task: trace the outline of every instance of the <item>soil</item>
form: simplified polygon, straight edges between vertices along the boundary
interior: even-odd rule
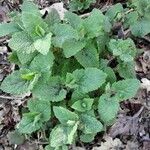
[[[75,150],[137,150],[150,150],[150,37],[149,35],[143,38],[138,38],[134,39],[137,47],[143,49],[143,51],[139,53],[136,59],[136,67],[135,67],[137,78],[142,82],[142,88],[138,92],[136,96],[132,99],[121,103],[121,108],[116,121],[113,126],[108,127],[108,129],[105,133],[101,133],[96,136],[94,141],[88,144],[86,144],[79,142],[75,145],[70,146],[70,149]],[[9,133],[14,130],[15,126],[19,121],[21,117],[20,112],[21,108],[26,104],[26,97],[15,97],[6,94],[0,91],[0,150],[43,150],[42,145],[47,143],[42,142],[40,139],[42,137],[41,133],[37,135],[34,135],[27,140],[20,146],[14,145],[9,142]],[[15,69],[15,66],[7,61],[7,58],[11,50],[7,45],[9,37],[4,37],[0,39],[0,82],[11,72]],[[22,2],[22,0],[0,0],[0,22],[5,22],[10,21],[6,14],[13,10],[19,10],[19,6]],[[126,0],[97,0],[97,3],[91,7],[102,8],[107,5],[110,5],[117,2],[121,2],[125,5]],[[52,1],[44,0],[37,0],[37,5],[38,3],[40,9],[48,7],[54,3],[59,2],[59,0],[50,0]],[[67,0],[65,0],[65,1],[67,5]]]

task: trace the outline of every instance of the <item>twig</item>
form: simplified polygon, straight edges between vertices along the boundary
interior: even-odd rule
[[[150,43],[150,38],[147,36],[142,37],[143,39]]]
[[[144,107],[143,105],[140,109],[133,117],[136,118],[141,114],[144,108]]]
[[[21,101],[22,97],[16,97],[10,96],[0,95],[0,98],[3,99],[10,99],[8,100],[20,99]]]

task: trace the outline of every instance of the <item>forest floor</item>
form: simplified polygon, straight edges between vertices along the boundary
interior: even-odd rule
[[[136,60],[136,64],[135,68],[137,77],[141,82],[143,88],[140,89],[137,94],[134,98],[121,103],[121,109],[119,113],[116,121],[114,125],[108,128],[108,130],[104,133],[97,135],[95,139],[92,143],[88,144],[81,143],[79,142],[75,145],[71,146],[70,149],[75,150],[137,150],[150,150],[150,35],[140,39],[135,39],[136,45],[138,48],[142,48],[144,52],[140,52]],[[16,145],[12,145],[9,142],[9,133],[14,130],[15,126],[19,121],[21,117],[20,114],[20,108],[25,105],[26,97],[21,98],[15,97],[5,94],[0,91],[0,150],[42,150],[42,144],[43,144],[40,140],[38,135],[34,135],[24,142],[24,144],[18,146]],[[10,49],[7,44],[8,42],[8,37],[0,38],[0,82],[11,72],[15,69],[14,64],[10,64],[7,60],[7,56],[10,54]],[[10,0],[0,0],[0,22],[7,22],[8,20],[7,13],[13,10],[19,10],[20,1],[18,0],[8,1]],[[55,3],[60,2],[57,0],[53,0],[49,1],[43,0],[37,0],[40,9],[46,8]],[[113,4],[113,0],[105,0],[101,1],[99,0],[94,7],[102,9],[106,6]],[[126,3],[122,0],[116,2]]]

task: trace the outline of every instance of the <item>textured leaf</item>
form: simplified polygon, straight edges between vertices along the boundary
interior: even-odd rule
[[[37,53],[35,52],[29,54],[25,53],[24,53],[21,51],[17,51],[17,56],[22,65],[26,64],[32,61],[34,57],[35,57]]]
[[[22,53],[26,53],[28,54],[34,52],[36,50],[33,44],[33,40],[31,38],[26,32],[22,31],[22,32],[15,33],[10,40],[9,43],[10,48],[11,48],[16,51],[21,51]]]
[[[27,13],[22,13],[22,21],[25,28],[28,33],[32,38],[36,39],[40,36],[37,31],[38,26],[39,27],[45,31],[47,30],[47,26],[48,26],[42,19],[41,17],[31,13],[29,13],[25,12]]]
[[[2,88],[0,89],[4,91],[4,92],[16,95],[24,94],[30,91],[34,86],[36,84],[39,77],[39,75],[38,74],[34,74],[33,77],[34,78],[30,80],[26,80],[21,77],[21,73],[22,75],[21,71],[16,71],[6,77],[2,83],[0,88]]]
[[[134,24],[138,21],[139,15],[138,17],[138,12],[134,11],[129,13],[125,16],[124,26],[127,27],[128,27]]]
[[[110,40],[110,38],[108,34],[107,33],[103,33],[96,38],[97,47],[98,49],[97,48],[98,53],[102,53],[102,55],[105,51],[106,47],[106,44],[107,46]]]
[[[131,25],[131,31],[134,36],[142,37],[148,34],[149,32],[150,34],[150,20],[147,20],[144,19],[137,21],[135,24]]]
[[[51,41],[52,33],[47,34],[45,37],[44,37],[40,39],[38,39],[33,43],[36,50],[42,54],[45,55],[49,52],[51,45]]]
[[[50,143],[51,147],[56,147],[63,146],[67,141],[67,136],[62,125],[58,125],[53,129],[52,130],[50,134]]]
[[[88,39],[89,38],[98,37],[103,32],[103,28],[104,18],[105,18],[101,11],[97,9],[94,9],[91,13],[89,17],[84,20],[84,23],[85,29],[87,32]]]
[[[63,90],[62,83],[62,82],[60,78],[58,77],[51,77],[46,83],[43,79],[39,80],[40,81],[36,84],[39,86],[34,86],[36,87],[32,90],[33,96],[34,94],[37,98],[41,99],[44,99],[48,101],[56,102],[64,100],[66,97],[67,92],[64,88]]]
[[[10,22],[12,23],[4,23],[0,24],[0,37],[3,36],[4,36],[15,33],[16,32],[20,32],[21,30],[21,29],[16,23]]]
[[[123,11],[123,7],[121,3],[118,3],[114,5],[109,8],[106,13],[106,17],[107,15],[111,21],[115,21],[114,20],[118,13],[122,13]]]
[[[80,140],[85,143],[89,143],[93,141],[96,134],[81,134],[80,136]]]
[[[58,125],[51,131],[50,136],[50,143],[51,147],[58,147],[62,146],[62,149],[61,148],[57,150],[67,150],[65,149],[67,148],[63,146],[66,144],[72,144],[72,143],[74,139],[74,135],[77,129],[77,123],[73,126],[68,127],[66,126]]]
[[[134,42],[129,38],[125,40],[120,39],[116,40],[115,39],[111,39],[109,43],[109,48],[112,53],[113,51],[113,55],[115,56],[119,56],[122,61],[127,62],[133,61],[135,56],[136,56],[136,48]]]
[[[58,120],[63,124],[65,124],[69,121],[77,121],[78,119],[78,115],[73,112],[72,112],[65,108],[61,107],[54,106],[53,109],[55,115]]]
[[[98,109],[98,113],[99,111],[100,118],[104,123],[108,125],[112,123],[112,121],[116,118],[119,108],[119,102],[116,97],[110,97],[110,95],[108,94],[104,94],[99,98]]]
[[[77,62],[75,58],[71,57],[70,59],[65,59],[64,63],[63,61],[63,64],[61,60],[62,67],[60,68],[61,70],[61,75],[64,77],[66,77],[66,74],[70,72],[71,74],[74,70],[79,69],[82,67],[78,62]],[[56,69],[58,69],[57,67]]]
[[[11,63],[13,63],[17,65],[20,65],[20,60],[18,58],[17,53],[18,52],[14,51],[10,53],[8,57],[8,61]]]
[[[146,13],[148,14],[149,11],[147,11],[150,5],[149,0],[141,0],[143,1],[139,0],[132,0],[132,5],[136,7],[136,9],[140,15],[145,17]]]
[[[125,79],[127,80],[123,80],[113,83],[112,88],[113,91],[116,92],[116,96],[120,101],[129,99],[133,97],[134,97],[137,92],[137,90],[138,90],[140,86],[140,82],[136,79]]]
[[[24,13],[24,12],[32,14],[39,16],[41,16],[40,12],[37,5],[36,5],[31,1],[25,0],[22,5],[21,8],[22,12]]]
[[[71,76],[69,77],[73,76],[72,77],[72,79],[70,78],[70,84],[68,81],[67,86],[75,88],[83,93],[87,93],[91,91],[93,91],[97,89],[101,86],[102,86],[103,83],[105,83],[106,75],[104,72],[96,68],[87,68],[85,69],[75,70]]]
[[[82,112],[89,111],[92,107],[92,105],[94,101],[94,99],[88,98],[84,98],[84,99],[76,101],[71,107],[76,110],[80,112]]]
[[[92,134],[97,133],[101,131],[102,131],[103,127],[102,123],[95,118],[86,114],[82,114],[81,117],[81,123],[82,123],[84,127],[83,132],[86,134]]]
[[[29,100],[27,105],[31,113],[32,112],[36,112],[40,114],[41,114],[41,120],[39,121],[48,121],[50,119],[51,115],[51,107],[50,102],[43,100],[33,99],[31,99]]]
[[[71,11],[75,11],[87,9],[89,7],[90,7],[91,4],[95,2],[95,0],[87,0],[81,1],[75,0],[71,0],[69,4],[69,7]]]
[[[62,46],[64,53],[65,57],[68,58],[75,55],[76,53],[80,51],[84,48],[86,44],[85,41],[78,41],[74,39],[68,39],[70,40],[66,40],[63,44]]]
[[[34,71],[41,72],[46,72],[50,71],[51,67],[53,66],[54,56],[52,52],[50,50],[47,55],[38,54],[32,61],[30,65],[30,69]]]
[[[73,13],[68,11],[68,12],[65,13],[65,18],[73,28],[79,31],[81,31],[83,27],[83,20],[77,15]]]
[[[107,76],[106,81],[112,83],[114,83],[117,79],[114,71],[111,67],[107,67],[102,69],[104,72],[105,74],[106,72]]]
[[[73,144],[73,140],[74,141],[77,130],[79,122],[76,122],[74,125],[70,126],[69,125],[66,129],[65,127],[65,131],[67,132],[68,141],[67,139],[67,144]]]
[[[59,14],[56,9],[52,8],[50,12],[48,14],[45,19],[45,21],[49,26],[50,28],[54,25],[61,22],[61,20]]]
[[[123,63],[125,62],[119,62],[119,64],[117,66],[117,71],[118,71],[120,76],[126,79],[131,78],[136,78],[135,65],[135,63],[133,62]]]
[[[35,132],[35,131],[40,129],[42,126],[42,122],[39,120],[41,119],[39,114],[37,113],[25,113],[23,116],[23,117],[17,127],[19,132],[21,133],[30,134],[33,132]]]
[[[53,28],[53,34],[56,36],[53,38],[53,42],[56,47],[60,47],[61,48],[63,44],[66,40],[73,39],[74,39],[78,40],[79,38],[77,31],[73,29],[70,25],[64,24],[56,24]]]
[[[87,44],[85,48],[76,54],[75,57],[77,60],[84,68],[89,67],[98,67],[99,65],[99,56],[97,50],[93,44],[89,43],[90,44]]]

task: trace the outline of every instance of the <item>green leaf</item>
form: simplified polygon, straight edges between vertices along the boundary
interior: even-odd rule
[[[93,10],[90,14],[90,16],[84,20],[84,23],[85,29],[87,33],[88,38],[92,38],[97,37],[103,33],[103,25],[105,16],[103,15],[101,11],[97,9],[93,9]]]
[[[6,77],[2,83],[0,88],[2,88],[0,89],[4,91],[4,92],[16,95],[19,95],[27,93],[31,91],[37,82],[37,81],[39,77],[39,75],[38,74],[34,74],[32,79],[30,80],[26,80],[21,77],[22,76],[22,72],[20,71],[16,71]],[[26,74],[25,72],[24,75]]]
[[[45,21],[49,26],[50,28],[54,25],[61,22],[61,20],[59,14],[56,9],[52,8],[50,12],[48,14],[45,19]]]
[[[62,46],[64,53],[65,57],[68,58],[75,55],[76,53],[80,51],[84,48],[86,44],[85,41],[78,41],[74,39],[68,39],[70,40],[66,40],[63,44]]]
[[[67,133],[68,141],[67,139],[67,144],[73,144],[73,142],[75,138],[78,126],[79,122],[76,122],[74,125],[70,126],[65,129]]]
[[[50,139],[50,143],[51,147],[57,147],[62,146],[66,143],[67,139],[67,136],[62,125],[58,125],[53,129],[52,130],[50,134],[50,138],[48,139]]]
[[[132,11],[134,12],[131,12],[127,14],[126,13],[124,24],[125,27],[128,27],[134,24],[138,21],[139,15],[138,17],[138,12],[136,11]]]
[[[80,112],[82,112],[89,111],[92,107],[94,100],[95,99],[88,98],[84,98],[84,99],[76,101],[71,107],[72,108]]]
[[[106,75],[104,72],[96,68],[87,68],[85,69],[75,70],[71,76],[70,77],[70,84],[68,81],[67,86],[72,88],[72,87],[82,92],[83,93],[87,93],[91,91],[93,91],[97,89],[102,86],[103,83],[105,83]],[[72,80],[71,78],[72,75]]]
[[[27,105],[31,113],[32,112],[36,112],[40,114],[41,114],[41,120],[39,121],[48,121],[50,119],[51,115],[51,106],[50,102],[43,100],[33,99],[31,99],[29,100]]]
[[[61,79],[58,77],[52,77],[47,81],[46,82],[41,78],[37,84],[39,86],[35,86],[33,90],[32,91],[33,95],[36,95],[34,96],[40,99],[44,99],[48,101],[56,102],[64,100],[66,97],[67,91],[63,88]]]
[[[149,12],[147,11],[150,5],[149,4],[149,0],[141,0],[143,1],[137,0],[132,0],[132,5],[136,7],[136,11],[142,16],[145,16],[146,12],[147,13]]]
[[[30,13],[24,12],[26,13],[22,13],[22,21],[25,28],[28,33],[33,39],[37,39],[39,36],[37,32],[35,31],[37,31],[37,27],[39,27],[43,29],[45,31],[47,30],[47,26],[48,26],[42,19],[41,17],[36,15],[32,13]]]
[[[95,3],[95,0],[86,0],[82,1],[76,0],[71,0],[69,4],[69,7],[71,11],[75,11],[82,10],[89,8],[92,3]]]
[[[25,53],[24,53],[21,51],[17,51],[17,56],[21,64],[23,65],[28,63],[31,62],[36,55],[38,53],[34,52],[29,54]]]
[[[115,21],[114,20],[116,17],[118,13],[122,13],[123,12],[123,8],[121,3],[118,3],[112,6],[107,10],[106,15],[111,21]]]
[[[7,136],[8,136],[8,141],[9,139],[10,144],[14,144],[18,145],[23,144],[25,140],[25,136],[21,134],[16,130],[15,131],[9,132]]]
[[[99,121],[94,117],[90,116],[86,114],[82,114],[81,117],[81,123],[83,126],[84,127],[83,132],[86,134],[92,134],[97,133],[103,130],[103,126],[101,122]]]
[[[106,81],[112,83],[114,83],[117,79],[114,71],[111,67],[107,67],[102,70],[107,74],[107,76]]]
[[[42,126],[42,122],[40,121],[41,117],[40,119],[40,114],[38,113],[34,113],[36,112],[32,113],[31,112],[29,113],[25,113],[23,116],[23,117],[17,127],[19,132],[21,133],[28,134],[32,134],[30,133],[37,131],[35,130],[39,130]]]
[[[120,39],[116,40],[115,39],[111,39],[109,43],[109,49],[113,54],[115,56],[119,56],[122,61],[127,62],[133,61],[135,56],[136,56],[136,48],[134,43],[132,39],[129,38],[125,40]]]
[[[50,139],[50,143],[51,147],[57,147],[64,146],[66,144],[72,144],[72,143],[74,139],[74,138],[77,128],[78,123],[75,124],[75,125],[67,127],[67,126],[58,125],[52,130],[50,134],[50,138],[48,139]],[[64,149],[59,149],[62,150]]]
[[[63,43],[67,40],[74,39],[78,40],[79,39],[78,32],[69,25],[67,24],[55,24],[55,26],[54,26],[52,31],[55,36],[53,39],[53,44],[57,47],[63,48],[62,47]]]
[[[94,45],[90,42],[89,42],[84,49],[79,52],[75,55],[75,57],[80,64],[85,68],[90,67],[98,67],[99,65],[99,56],[97,50]]]
[[[17,65],[20,65],[20,60],[18,58],[17,53],[18,52],[14,51],[10,53],[8,57],[8,61],[11,63],[13,63]]]
[[[83,28],[83,20],[81,19],[82,18],[77,15],[69,11],[68,10],[65,14],[65,18],[73,28],[77,30],[77,31],[81,31]]]
[[[131,28],[130,26],[132,34],[135,36],[139,37],[143,37],[149,33],[150,33],[150,20],[149,19],[145,20],[147,19],[144,19],[137,21],[135,24],[131,25]]]
[[[135,65],[135,63],[134,62],[130,62],[126,63],[120,61],[118,65],[117,66],[117,70],[120,76],[126,79],[131,78],[136,78]]]
[[[135,79],[126,79],[124,80],[123,80],[116,82],[112,84],[112,89],[115,93],[116,91],[116,96],[120,101],[129,99],[135,96],[140,86],[140,84],[139,80]]]
[[[30,69],[34,71],[41,72],[46,72],[50,71],[51,67],[53,66],[54,56],[52,52],[50,50],[47,55],[38,54],[32,61],[30,65]]]
[[[21,29],[16,23],[10,22],[12,23],[4,23],[0,24],[0,37],[15,33],[16,32],[20,32],[21,30]]]
[[[101,33],[101,35],[99,35],[96,39],[97,46],[98,50],[97,48],[98,53],[101,53],[99,54],[103,53],[102,54],[105,53],[106,48],[106,44],[107,46],[110,40],[109,35],[110,34],[105,33]]]
[[[45,55],[47,55],[48,51],[49,52],[51,45],[51,41],[52,33],[48,33],[46,36],[40,39],[37,39],[33,44],[36,50],[42,54]]]
[[[100,116],[100,118],[104,123],[108,125],[112,123],[112,121],[116,118],[119,108],[119,102],[117,98],[118,97],[110,97],[110,95],[108,94],[103,94],[99,99],[98,107],[98,111]]]
[[[85,143],[89,143],[93,141],[96,134],[81,134],[80,136],[80,140]]]
[[[21,9],[23,13],[28,13],[33,14],[39,16],[41,16],[40,11],[38,8],[37,4],[36,6],[32,1],[25,0],[22,5],[21,8]]]
[[[67,124],[67,122],[72,121],[77,121],[78,119],[78,115],[73,112],[72,112],[67,109],[60,106],[61,107],[54,106],[53,109],[55,115],[58,120],[63,124]]]
[[[69,59],[64,59],[62,62],[60,59],[60,62],[62,66],[60,66],[60,68],[61,70],[60,69],[61,73],[60,74],[65,78],[67,73],[72,73],[73,71],[82,67],[76,60],[76,59],[72,57]],[[57,65],[55,69],[57,69],[58,71],[58,69]]]
[[[14,50],[17,51],[21,51],[23,53],[28,53],[26,54],[32,53],[36,50],[33,44],[33,40],[31,38],[26,32],[22,31],[22,32],[15,33],[12,37],[9,42],[9,47]]]

